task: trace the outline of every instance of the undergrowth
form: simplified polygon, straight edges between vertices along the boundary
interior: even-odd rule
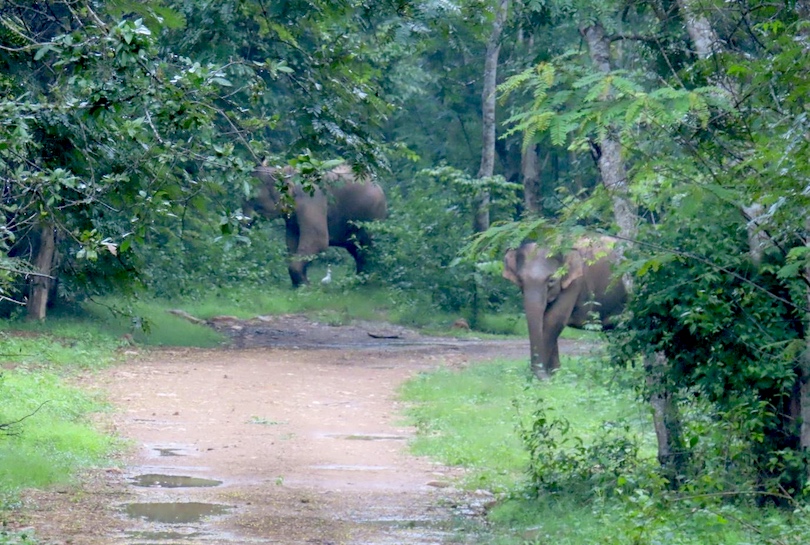
[[[498,504],[487,513],[488,529],[478,542],[496,545],[660,545],[796,545],[810,542],[810,509],[800,504],[790,509],[769,508],[759,503],[755,494],[741,489],[739,493],[725,493],[723,477],[706,471],[694,484],[674,491],[658,470],[649,408],[638,400],[633,386],[641,380],[636,369],[618,370],[605,367],[597,357],[563,357],[562,368],[551,381],[540,383],[530,376],[527,361],[493,361],[455,370],[443,369],[417,376],[403,386],[401,396],[408,404],[405,418],[419,430],[411,445],[413,452],[468,469],[459,485],[469,488],[485,488],[497,493]]]
[[[203,320],[225,315],[245,319],[266,315],[304,314],[317,321],[334,326],[346,325],[355,321],[381,321],[421,329],[430,334],[450,334],[458,336],[493,335],[526,335],[526,321],[522,315],[485,314],[478,321],[479,328],[472,331],[450,327],[462,316],[440,310],[424,297],[407,292],[364,285],[361,278],[347,276],[327,286],[315,284],[297,289],[277,287],[264,290],[243,287],[214,289],[203,296],[180,300],[140,297],[124,300],[111,297],[98,297],[58,316],[60,321],[86,327],[98,328],[114,337],[128,337],[139,345],[215,347],[226,343],[226,338],[207,326],[194,323],[166,311],[176,309]]]
[[[20,492],[25,488],[50,486],[71,481],[79,469],[106,464],[119,446],[117,439],[98,430],[91,420],[92,415],[109,410],[101,396],[70,385],[70,380],[80,372],[95,372],[116,362],[122,343],[120,339],[82,321],[61,318],[42,323],[0,321],[0,523],[5,519],[10,509],[18,507]],[[32,537],[24,532],[0,532],[0,545],[35,543]]]

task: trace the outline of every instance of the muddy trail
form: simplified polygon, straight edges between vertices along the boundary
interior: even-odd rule
[[[413,374],[443,366],[456,367],[496,357],[524,358],[528,351],[528,341],[490,341],[425,337],[401,327],[366,323],[330,327],[297,315],[241,321],[224,317],[208,323],[231,338],[230,346],[217,350],[190,349],[131,351],[126,363],[82,379],[84,387],[101,389],[116,409],[103,423],[133,445],[120,467],[90,471],[79,484],[26,495],[21,524],[31,528],[42,543],[99,545],[240,544],[404,544],[475,543],[481,514],[493,499],[486,491],[462,492],[453,485],[461,471],[410,455],[406,446],[415,431],[403,423],[396,389]],[[561,346],[566,351],[582,349],[570,344]]]

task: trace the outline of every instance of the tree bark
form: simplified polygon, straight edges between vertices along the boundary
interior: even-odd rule
[[[55,253],[55,243],[54,226],[49,222],[44,222],[40,227],[38,251],[34,261],[35,275],[31,277],[29,298],[27,304],[27,320],[42,320],[46,318],[48,298],[52,281],[52,276]]]
[[[614,217],[619,227],[620,238],[627,240],[633,240],[637,233],[638,214],[628,196],[628,185],[626,168],[622,154],[622,145],[609,128],[607,134],[600,140],[597,156],[597,163],[603,184],[612,197],[613,203]],[[596,24],[581,30],[587,43],[592,64],[601,72],[607,73],[611,72],[610,51],[610,43],[601,24]],[[631,279],[623,278],[627,292],[632,293]],[[620,248],[618,253],[619,259],[624,255]]]
[[[810,330],[810,313],[805,314],[805,349],[801,361],[799,381],[800,381],[799,401],[800,435],[800,446],[804,452],[810,452],[810,338],[807,334]],[[806,21],[810,18],[810,2],[806,0],[797,0],[795,8],[797,14],[801,20]],[[804,44],[805,54],[810,50],[807,40],[810,35],[810,28],[804,26],[799,32],[799,36]],[[810,264],[804,270],[804,280],[810,287]],[[805,222],[805,232],[810,234],[810,217],[806,217]],[[810,309],[810,288],[807,289],[806,296],[807,309]],[[804,245],[810,247],[810,236],[806,236]],[[810,480],[810,467],[806,467],[805,476]]]
[[[658,442],[658,459],[673,485],[678,484],[675,479],[679,473],[686,455],[683,445],[680,417],[676,400],[664,379],[667,365],[666,357],[660,353],[645,356],[645,367],[649,401],[653,409],[654,425]],[[638,214],[629,197],[626,167],[622,155],[622,144],[609,127],[605,136],[601,139],[596,153],[598,166],[603,184],[612,197],[614,217],[619,229],[620,238],[629,241],[635,240],[638,230]],[[601,24],[597,23],[581,30],[587,44],[592,63],[600,72],[609,73],[611,69],[610,42]],[[628,275],[623,275],[622,281],[628,294],[633,294],[633,279]],[[624,253],[622,247],[616,249],[617,259],[622,259]]]
[[[810,337],[804,338],[804,352],[801,357],[798,380],[799,382],[798,416],[800,420],[799,437],[801,449],[805,452],[810,452]],[[810,265],[805,267],[804,274],[805,281],[810,287]],[[810,331],[810,313],[805,313],[805,332]],[[807,308],[810,309],[810,288],[807,289],[806,296],[806,300]],[[810,479],[810,467],[805,467],[805,474],[806,478]],[[805,220],[806,230],[810,228],[810,219]],[[810,246],[810,236],[805,241],[805,246]]]
[[[508,0],[499,0],[495,10],[495,16],[491,33],[487,44],[485,62],[482,97],[482,128],[483,132],[481,162],[477,178],[491,177],[494,173],[496,130],[496,100],[497,70],[500,47],[500,40],[508,9]],[[475,232],[482,232],[489,228],[490,220],[489,214],[490,200],[490,195],[488,191],[482,191],[475,205],[476,209],[473,226]]]
[[[522,151],[521,158],[521,174],[524,191],[524,202],[525,210],[530,214],[534,216],[539,216],[541,211],[540,178],[540,171],[537,145],[532,145]]]
[[[677,487],[679,471],[683,466],[686,460],[686,451],[683,441],[683,432],[678,407],[666,386],[666,382],[664,374],[668,363],[666,358],[661,352],[645,357],[644,362],[647,388],[650,392],[650,401],[653,411],[653,421],[658,444],[657,459],[666,472],[668,480]]]
[[[686,28],[695,49],[695,52],[700,59],[707,59],[715,53],[721,50],[720,43],[717,35],[714,31],[708,19],[699,12],[698,0],[677,0],[677,4],[685,22]]]

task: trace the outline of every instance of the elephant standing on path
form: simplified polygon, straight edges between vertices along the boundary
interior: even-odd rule
[[[296,172],[290,168],[282,169],[259,165],[253,173],[261,182],[257,196],[245,202],[242,208],[246,216],[255,212],[269,219],[284,217],[286,224],[286,240],[289,257],[288,270],[294,288],[309,282],[305,274],[312,257],[332,246],[345,248],[355,260],[357,273],[364,271],[366,253],[371,244],[371,237],[363,227],[354,223],[385,219],[387,215],[387,205],[385,196],[380,186],[368,180],[358,180],[348,166],[339,166],[325,173],[322,177],[323,187],[317,187],[312,195],[298,183],[291,182]],[[280,189],[286,183],[293,200],[289,210],[285,210]]]
[[[626,299],[626,293],[622,282],[612,276],[613,250],[616,240],[609,237],[585,238],[577,242],[572,250],[564,256],[557,255],[549,250],[531,242],[524,243],[519,248],[508,250],[505,256],[503,276],[519,286],[523,293],[525,311],[529,329],[532,371],[540,379],[546,379],[560,366],[558,344],[558,338],[565,326],[581,328],[597,315],[604,329],[612,327],[611,318],[623,310]]]

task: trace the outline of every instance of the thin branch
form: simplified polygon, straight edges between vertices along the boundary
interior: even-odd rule
[[[20,432],[13,429],[13,427],[21,423],[27,419],[33,416],[39,412],[45,404],[49,403],[51,401],[45,401],[38,406],[33,412],[17,420],[1,424],[0,425],[0,432],[1,432],[7,435],[14,436],[19,435]]]

